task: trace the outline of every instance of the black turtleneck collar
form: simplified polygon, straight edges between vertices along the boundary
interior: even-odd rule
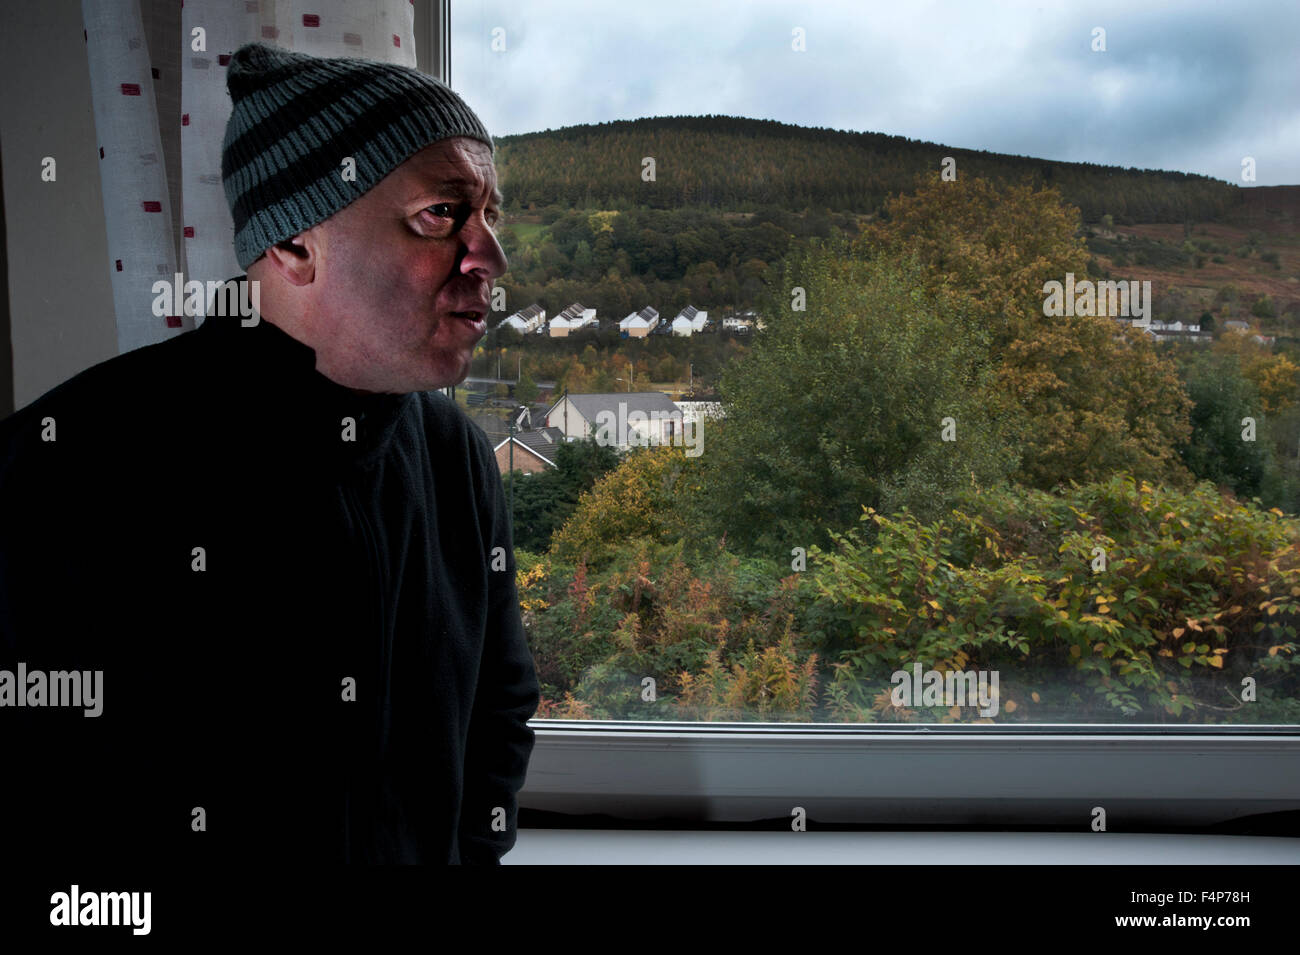
[[[399,419],[413,398],[413,394],[362,394],[335,382],[316,370],[316,351],[261,315],[256,324],[245,326],[241,316],[207,316],[197,332],[202,339],[226,352],[233,386],[249,397],[267,401],[266,411],[274,414],[274,404],[292,417],[283,423],[290,433],[309,440],[329,458],[360,464],[370,463],[385,447]],[[342,441],[341,420],[351,416],[356,422],[356,441]],[[230,280],[242,283],[248,280],[246,275]]]

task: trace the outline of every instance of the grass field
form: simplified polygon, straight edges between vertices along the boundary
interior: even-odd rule
[[[548,227],[542,224],[522,223],[504,223],[501,230],[510,230],[521,245],[538,245]]]

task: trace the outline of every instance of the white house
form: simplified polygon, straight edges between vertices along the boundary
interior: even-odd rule
[[[518,311],[501,322],[498,328],[505,326],[513,327],[522,333],[537,331],[546,321],[546,311],[535,303],[523,309]]]
[[[1196,330],[1187,327],[1179,328],[1166,327],[1156,328],[1154,322],[1144,328],[1146,334],[1157,341],[1166,342],[1207,342],[1212,341],[1212,336],[1199,332],[1199,325]],[[1182,325],[1176,322],[1169,325]]]
[[[584,307],[581,303],[573,303],[551,321],[549,328],[551,337],[566,337],[573,331],[583,327],[596,325],[596,309]]]
[[[1158,320],[1151,320],[1150,327],[1158,331],[1162,330],[1178,332],[1186,331],[1191,332],[1200,332],[1200,323],[1185,323],[1181,320],[1177,320],[1170,322],[1166,322]]]
[[[635,446],[664,445],[682,441],[683,411],[663,392],[615,392],[590,394],[567,394],[554,403],[545,415],[545,428],[558,429],[566,440],[580,440],[594,436],[598,441],[623,449]]]
[[[645,337],[658,323],[659,319],[657,310],[648,306],[638,312],[630,313],[620,323],[620,332],[623,337]]]
[[[694,306],[688,305],[675,317],[671,324],[672,335],[687,337],[694,333],[702,331],[707,320],[707,311],[697,310]]]

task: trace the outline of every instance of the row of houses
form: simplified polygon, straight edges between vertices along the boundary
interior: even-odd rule
[[[576,330],[586,327],[599,328],[595,310],[574,302],[547,324],[547,312],[538,304],[534,303],[503,320],[498,327],[511,327],[523,334],[541,334],[549,332],[550,337],[566,337]],[[630,313],[618,323],[622,337],[645,337],[650,334],[671,334],[684,337],[704,331],[708,326],[708,312],[688,305],[670,322],[661,322],[659,312],[651,306]],[[724,327],[732,329],[731,318],[724,321]]]
[[[514,420],[518,431],[495,445],[496,460],[503,475],[512,467],[527,474],[555,467],[555,451],[563,442],[583,440],[593,435],[621,451],[640,446],[682,444],[686,434],[697,435],[704,419],[722,417],[720,402],[674,401],[662,392],[565,394],[548,409],[537,428],[525,409]]]
[[[1199,322],[1185,322],[1178,320],[1167,322],[1153,319],[1144,328],[1147,334],[1158,341],[1167,342],[1211,342],[1213,337],[1208,333],[1202,331]],[[1229,320],[1224,322],[1224,330],[1238,330],[1250,333],[1250,324],[1240,320]],[[1255,334],[1251,339],[1258,344],[1271,346],[1274,342],[1274,337]],[[1121,318],[1117,321],[1129,321],[1136,325],[1137,319]]]

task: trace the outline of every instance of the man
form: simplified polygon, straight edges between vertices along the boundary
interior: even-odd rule
[[[491,283],[507,266],[492,229],[500,212],[490,138],[470,108],[444,84],[411,69],[354,59],[320,59],[251,44],[232,55],[227,82],[234,105],[223,148],[222,176],[234,219],[237,260],[260,289],[260,316],[210,314],[197,330],[101,363],[53,390],[0,425],[0,737],[15,742],[4,787],[6,828],[39,858],[116,858],[174,863],[280,861],[495,863],[514,845],[517,805],[532,747],[538,688],[518,609],[509,518],[493,453],[484,433],[436,389],[462,381],[483,326]],[[75,705],[74,674],[102,712]]]

